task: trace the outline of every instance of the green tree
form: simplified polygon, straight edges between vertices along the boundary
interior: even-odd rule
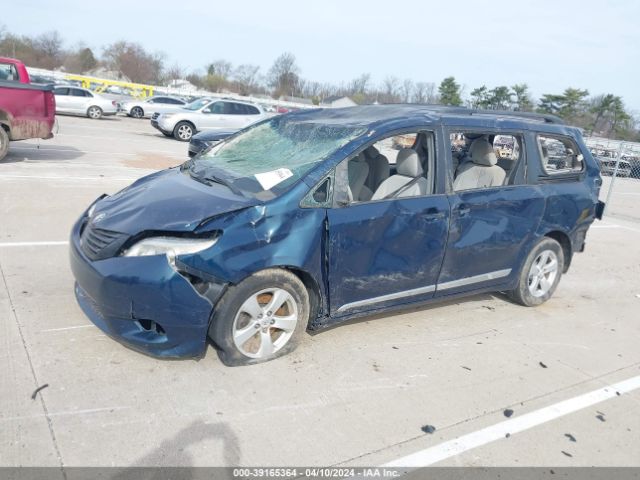
[[[510,108],[512,101],[512,94],[509,88],[505,86],[499,86],[489,91],[489,108],[496,110],[506,110]]]
[[[469,103],[469,106],[474,109],[487,109],[489,105],[489,93],[488,88],[484,85],[475,89],[470,92],[471,99]]]
[[[438,90],[439,90],[440,103],[444,105],[457,106],[462,106],[461,91],[460,84],[456,83],[455,78],[452,76],[444,79],[441,83]]]
[[[514,95],[515,99],[512,103],[512,109],[516,111],[528,112],[533,109],[533,103],[530,96],[528,89],[529,88],[527,84],[516,84],[511,87]]]

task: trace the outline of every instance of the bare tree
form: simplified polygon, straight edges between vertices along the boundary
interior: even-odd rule
[[[436,102],[435,94],[435,84],[430,82],[417,82],[414,87],[412,103],[417,103],[432,104]]]
[[[256,90],[258,85],[258,74],[260,67],[255,65],[247,64],[240,65],[234,70],[233,75],[239,93],[246,95]]]
[[[39,59],[39,63],[42,68],[52,69],[60,66],[63,60],[64,54],[62,46],[63,42],[62,38],[57,31],[50,31],[40,35],[33,41],[33,45],[37,52]]]
[[[346,94],[365,94],[368,89],[371,77],[369,73],[363,73],[358,77],[352,80],[347,88]]]
[[[183,79],[185,75],[185,71],[180,65],[176,63],[171,66],[165,73],[165,78],[168,82],[170,86],[173,86],[176,80]]]
[[[268,73],[269,84],[274,90],[274,96],[277,97],[281,95],[289,95],[294,96],[299,90],[298,86],[299,78],[299,67],[297,66],[295,57],[292,53],[285,52],[277,58]]]
[[[391,103],[399,101],[399,86],[400,82],[398,78],[393,76],[387,76],[383,81],[383,89],[382,94],[380,100],[384,103]]]
[[[404,103],[408,103],[410,100],[412,96],[412,94],[414,90],[414,86],[413,81],[409,79],[405,79],[402,84],[400,88],[401,98]]]
[[[232,63],[223,59],[219,59],[207,65],[207,75],[213,75],[218,76],[226,80],[228,79],[231,73],[232,69]]]
[[[119,41],[106,47],[103,55],[104,59],[109,67],[118,71],[134,82],[145,83],[160,83],[163,67],[163,55],[158,53],[152,54],[146,52],[140,44],[123,41]]]

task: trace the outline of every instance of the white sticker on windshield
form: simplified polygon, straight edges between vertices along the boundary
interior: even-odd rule
[[[279,169],[254,175],[264,190],[269,190],[276,185],[294,175],[289,169],[285,168],[279,168]]]

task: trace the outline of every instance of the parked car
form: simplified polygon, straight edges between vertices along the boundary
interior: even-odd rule
[[[181,141],[189,141],[194,134],[201,131],[214,130],[229,130],[236,131],[265,118],[265,113],[259,106],[246,102],[231,100],[201,99],[193,102],[174,113],[154,114],[151,119],[151,125],[167,136],[172,136]]]
[[[600,166],[600,171],[602,175],[612,176],[615,171],[617,159],[613,158],[603,157],[595,157],[598,162]],[[621,158],[618,165],[618,169],[616,175],[618,177],[630,177],[632,172],[632,166],[630,162]]]
[[[604,208],[598,197],[601,181],[597,165],[587,149],[578,129],[564,125],[557,117],[510,112],[476,115],[473,110],[419,105],[382,105],[306,111],[270,118],[252,126],[180,166],[144,177],[113,196],[100,196],[80,217],[71,231],[71,267],[76,280],[75,295],[84,312],[104,332],[132,348],[161,357],[202,356],[210,336],[225,365],[241,365],[270,360],[292,350],[307,329],[318,330],[355,317],[491,291],[504,291],[519,304],[536,307],[550,298],[572,262],[574,252],[583,252],[588,229]],[[577,153],[575,163],[561,172],[544,168],[540,144],[551,137]],[[457,174],[452,171],[451,132],[481,134],[471,145],[471,159]],[[518,153],[506,170],[496,165],[496,156],[487,138],[504,133],[514,137]],[[413,133],[417,136],[413,147],[399,150],[393,167],[376,146],[397,135]]]
[[[35,138],[49,139],[53,137],[52,129],[55,121],[55,101],[52,85],[39,85],[30,83],[30,78],[24,64],[18,60],[10,58],[0,57],[0,161],[4,158],[8,152],[10,141],[14,141]]]
[[[165,96],[156,96],[143,100],[134,100],[125,102],[120,104],[120,110],[133,118],[150,118],[155,113],[165,113],[174,112],[187,105],[186,101],[177,97]]]
[[[232,131],[217,131],[214,130],[210,131],[205,131],[192,136],[189,144],[188,153],[189,157],[192,157],[200,153],[230,136],[236,132]]]
[[[56,99],[56,113],[72,114],[86,116],[93,119],[98,119],[104,116],[117,114],[117,104],[115,100],[109,99],[84,88],[61,86],[56,86],[54,92]]]

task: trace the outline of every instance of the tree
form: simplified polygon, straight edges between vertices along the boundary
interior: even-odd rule
[[[405,79],[402,83],[400,90],[401,98],[403,103],[409,103],[413,93],[415,87],[413,81],[409,79]]]
[[[161,82],[163,66],[163,55],[158,53],[153,54],[147,53],[140,44],[124,41],[120,41],[106,47],[103,56],[109,68],[116,70],[134,82],[152,84]]]
[[[258,74],[260,67],[255,65],[248,64],[238,65],[234,72],[233,76],[237,89],[240,94],[247,95],[257,89],[258,83]]]
[[[173,86],[176,80],[181,80],[184,76],[184,69],[180,65],[176,63],[167,70],[165,74],[165,78],[168,82],[170,86]]]
[[[529,88],[527,84],[516,84],[511,87],[512,88],[515,99],[512,103],[511,108],[516,111],[528,112],[533,109],[533,103],[530,96],[528,89]]]
[[[62,50],[63,41],[61,35],[56,31],[51,31],[39,35],[33,42],[33,46],[38,58],[37,61],[39,67],[49,69],[53,69],[61,66],[63,61],[63,48]]]
[[[484,109],[488,108],[489,104],[489,93],[488,88],[484,85],[475,89],[470,92],[470,97],[469,106],[474,109]]]
[[[348,90],[347,94],[350,95],[360,94],[363,95],[367,92],[370,81],[370,74],[364,73],[355,79],[351,81]]]
[[[394,76],[387,76],[383,81],[383,91],[380,100],[384,103],[391,103],[398,102],[400,97],[399,94],[399,86],[400,82],[398,78]]]
[[[269,84],[274,90],[274,97],[278,97],[282,95],[287,95],[294,96],[299,90],[298,84],[299,82],[299,69],[296,63],[295,57],[292,53],[286,52],[278,57],[270,69],[268,75]]]
[[[232,70],[232,66],[231,62],[221,59],[219,59],[207,65],[207,74],[210,75],[218,76],[226,80],[228,79],[230,75]]]
[[[560,116],[568,120],[573,120],[578,115],[579,111],[583,111],[585,106],[585,100],[589,94],[588,90],[583,90],[572,88],[567,88],[562,95],[563,98],[562,105],[558,112]]]
[[[441,83],[438,90],[439,91],[440,103],[444,105],[457,106],[462,106],[461,91],[460,84],[456,83],[455,78],[452,76],[444,79]]]
[[[598,125],[601,119],[607,115],[612,109],[616,97],[612,94],[608,94],[595,97],[592,101],[592,105],[590,109],[591,113],[596,115],[591,128],[591,133],[598,128]]]
[[[413,103],[424,103],[429,104],[435,102],[435,83],[425,82],[416,82],[414,87],[413,98]]]
[[[496,110],[508,110],[510,107],[512,102],[511,93],[509,88],[505,86],[499,86],[492,89],[489,93],[489,108]]]

